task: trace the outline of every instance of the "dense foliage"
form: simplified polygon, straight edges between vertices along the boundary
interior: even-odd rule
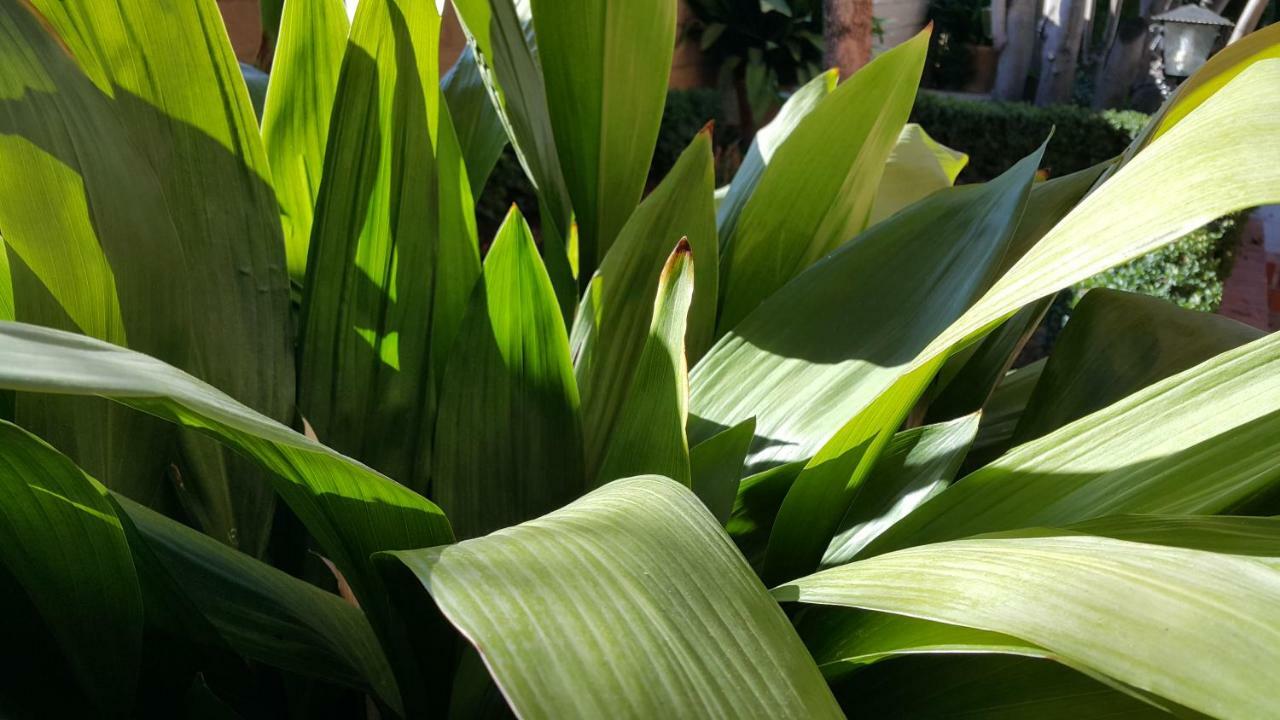
[[[1208,220],[1280,198],[1279,30],[1255,36],[1214,57],[1112,162],[1038,183],[1042,146],[987,182],[951,187],[966,158],[907,121],[925,61],[927,33],[889,50],[841,85],[829,71],[800,88],[757,136],[727,188],[716,189],[711,129],[698,130],[660,182],[649,183],[676,26],[673,0],[455,0],[472,46],[442,79],[434,2],[362,0],[350,21],[341,1],[286,2],[260,127],[212,2],[0,0],[0,315],[0,628],[7,640],[0,715],[24,717],[839,717],[849,715],[1267,716],[1279,703],[1280,609],[1280,338],[1157,299],[1103,289],[1085,296],[1048,361],[1006,371],[1055,292],[1159,248]],[[477,229],[475,198],[509,142],[537,192],[538,233],[513,206],[490,238]],[[1174,180],[1185,194],[1150,193]]]

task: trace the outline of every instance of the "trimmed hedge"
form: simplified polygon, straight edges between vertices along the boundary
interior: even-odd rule
[[[970,161],[957,182],[979,182],[992,179],[1032,152],[1053,133],[1045,154],[1044,166],[1051,176],[1059,176],[1087,168],[1121,153],[1147,119],[1146,115],[1132,111],[1106,111],[1101,113],[1073,106],[1037,107],[1022,103],[966,100],[923,90],[918,96],[910,120],[920,124],[935,140],[969,154]]]

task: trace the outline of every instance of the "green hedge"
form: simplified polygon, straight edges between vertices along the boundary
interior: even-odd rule
[[[1043,163],[1051,176],[1058,176],[1086,168],[1120,154],[1148,117],[1134,111],[1106,111],[1101,113],[1073,106],[1037,107],[1021,103],[965,100],[930,92],[920,92],[910,117],[939,142],[969,154],[970,161],[958,182],[978,182],[992,179],[1032,152],[1053,132]]]

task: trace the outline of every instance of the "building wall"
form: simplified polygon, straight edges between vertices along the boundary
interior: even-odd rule
[[[881,19],[884,32],[883,42],[876,42],[875,50],[888,49],[909,39],[921,30],[926,25],[929,4],[928,0],[873,0],[873,16]]]

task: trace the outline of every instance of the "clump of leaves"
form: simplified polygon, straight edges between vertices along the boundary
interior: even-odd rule
[[[1267,715],[1280,699],[1270,675],[1280,662],[1280,527],[1274,518],[1280,402],[1280,337],[1126,292],[1090,292],[1048,362],[1005,372],[1054,292],[1160,247],[1213,217],[1280,198],[1280,69],[1273,31],[1252,35],[1210,61],[1116,162],[1036,184],[1043,147],[988,183],[950,187],[965,159],[906,123],[929,40],[924,34],[884,54],[842,85],[824,73],[797,92],[758,136],[728,188],[715,189],[709,129],[697,134],[663,180],[643,194],[675,38],[672,0],[457,0],[472,50],[440,83],[435,5],[409,0],[362,0],[350,25],[341,2],[287,3],[260,131],[212,3],[0,1],[0,229],[4,235],[0,386],[15,395],[0,429],[0,578],[16,670],[0,677],[0,704],[9,714],[118,716],[305,715],[596,717],[710,716],[832,717],[904,706],[919,714],[1011,712]],[[509,141],[538,192],[540,236],[512,209],[482,259],[472,197]],[[1153,197],[1148,189],[1173,175],[1187,192]]]

